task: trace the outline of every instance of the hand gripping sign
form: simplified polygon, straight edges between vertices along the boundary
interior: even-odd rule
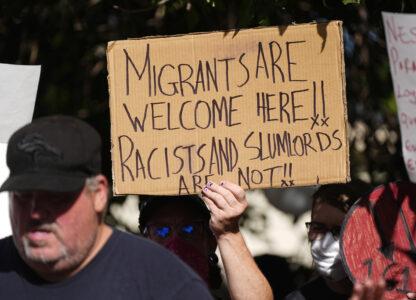
[[[342,258],[348,275],[353,282],[363,282],[368,278],[376,281],[381,277],[385,279],[387,284],[385,299],[401,299],[407,292],[416,292],[416,184],[406,183],[392,183],[375,189],[370,194],[360,199],[350,210],[344,222],[340,238]]]

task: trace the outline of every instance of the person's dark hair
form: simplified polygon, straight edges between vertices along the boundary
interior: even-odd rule
[[[210,217],[210,213],[208,209],[202,199],[196,195],[167,196],[165,195],[161,196],[151,195],[139,195],[139,208],[140,212],[139,219],[139,228],[142,234],[143,233],[146,225],[149,220],[156,211],[165,205],[173,202],[176,203],[184,203],[188,206],[196,209],[200,211],[204,219],[208,224]]]
[[[325,203],[338,208],[346,213],[353,204],[361,197],[367,194],[372,190],[372,186],[364,181],[356,180],[346,183],[322,185],[313,195],[312,209],[316,204]],[[313,208],[311,213],[313,214]]]

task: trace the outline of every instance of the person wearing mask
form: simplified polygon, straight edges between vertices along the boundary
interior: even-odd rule
[[[364,284],[358,283],[354,284],[350,281],[345,271],[341,260],[339,239],[342,225],[348,211],[355,202],[361,197],[371,192],[372,186],[362,181],[357,180],[344,184],[335,184],[323,185],[314,193],[313,197],[311,221],[306,223],[314,266],[320,276],[298,290],[295,290],[284,298],[286,300],[309,300],[317,299],[346,300],[384,300],[384,294],[386,287],[385,281],[381,279],[377,282],[368,279]],[[403,299],[416,299],[416,293],[409,293]]]
[[[349,279],[343,267],[340,251],[340,245],[339,241],[340,233],[343,222],[350,207],[362,196],[371,191],[371,186],[361,181],[353,181],[345,184],[335,184],[323,185],[314,193],[313,197],[311,221],[306,223],[312,258],[314,266],[319,276],[298,290],[294,291],[285,297],[286,300],[327,299],[340,300],[347,300],[352,295],[353,285]]]
[[[196,195],[172,196],[140,196],[140,205],[139,228],[144,236],[162,245],[177,255],[197,272],[206,282],[215,297],[220,298],[218,291],[221,281],[220,270],[217,265],[218,259],[214,253],[218,245],[224,266],[229,296],[233,299],[273,299],[273,294],[270,285],[257,266],[248,249],[239,228],[239,219],[247,207],[244,189],[230,182],[224,181],[219,184],[209,182],[203,189],[202,199]]]

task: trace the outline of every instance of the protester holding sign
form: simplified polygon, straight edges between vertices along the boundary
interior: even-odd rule
[[[191,267],[204,280],[211,290],[217,292],[222,282],[218,265],[218,258],[214,252],[217,246],[215,238],[209,229],[209,224],[210,214],[202,199],[196,195],[174,196],[167,196],[141,195],[139,205],[140,212],[139,221],[139,229],[144,236],[160,244],[178,256]]]
[[[269,284],[255,263],[244,241],[238,225],[239,219],[247,207],[244,190],[239,186],[229,182],[223,181],[220,185],[210,182],[203,188],[203,198],[206,206],[198,196],[159,196],[141,197],[139,224],[141,231],[149,238],[163,245],[193,267],[209,285],[214,295],[216,295],[220,277],[219,270],[216,264],[218,259],[214,252],[218,244],[225,270],[230,295],[232,299],[273,299],[273,294]]]
[[[106,178],[101,174],[101,141],[97,132],[84,122],[72,117],[54,116],[36,120],[14,133],[8,143],[7,162],[10,169],[10,176],[1,186],[0,191],[10,191],[10,212],[13,236],[0,240],[0,299],[169,299],[211,299],[208,289],[197,275],[173,255],[161,247],[144,239],[121,232],[104,224],[104,213],[107,202],[108,191]]]
[[[348,278],[343,266],[341,258],[339,238],[342,225],[348,210],[358,198],[371,190],[371,187],[367,183],[354,181],[346,184],[334,184],[321,186],[313,196],[312,215],[311,222],[306,223],[308,230],[308,237],[311,244],[311,252],[315,266],[320,276],[300,289],[293,292],[286,296],[285,300],[322,299],[348,299],[351,295],[354,286]]]

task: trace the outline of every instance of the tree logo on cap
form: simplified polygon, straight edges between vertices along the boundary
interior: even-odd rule
[[[59,158],[62,156],[62,152],[46,142],[43,136],[37,133],[32,133],[34,134],[29,134],[24,137],[17,145],[18,149],[31,155],[35,166],[37,165],[37,161],[40,156],[48,157],[52,158],[53,157]]]

